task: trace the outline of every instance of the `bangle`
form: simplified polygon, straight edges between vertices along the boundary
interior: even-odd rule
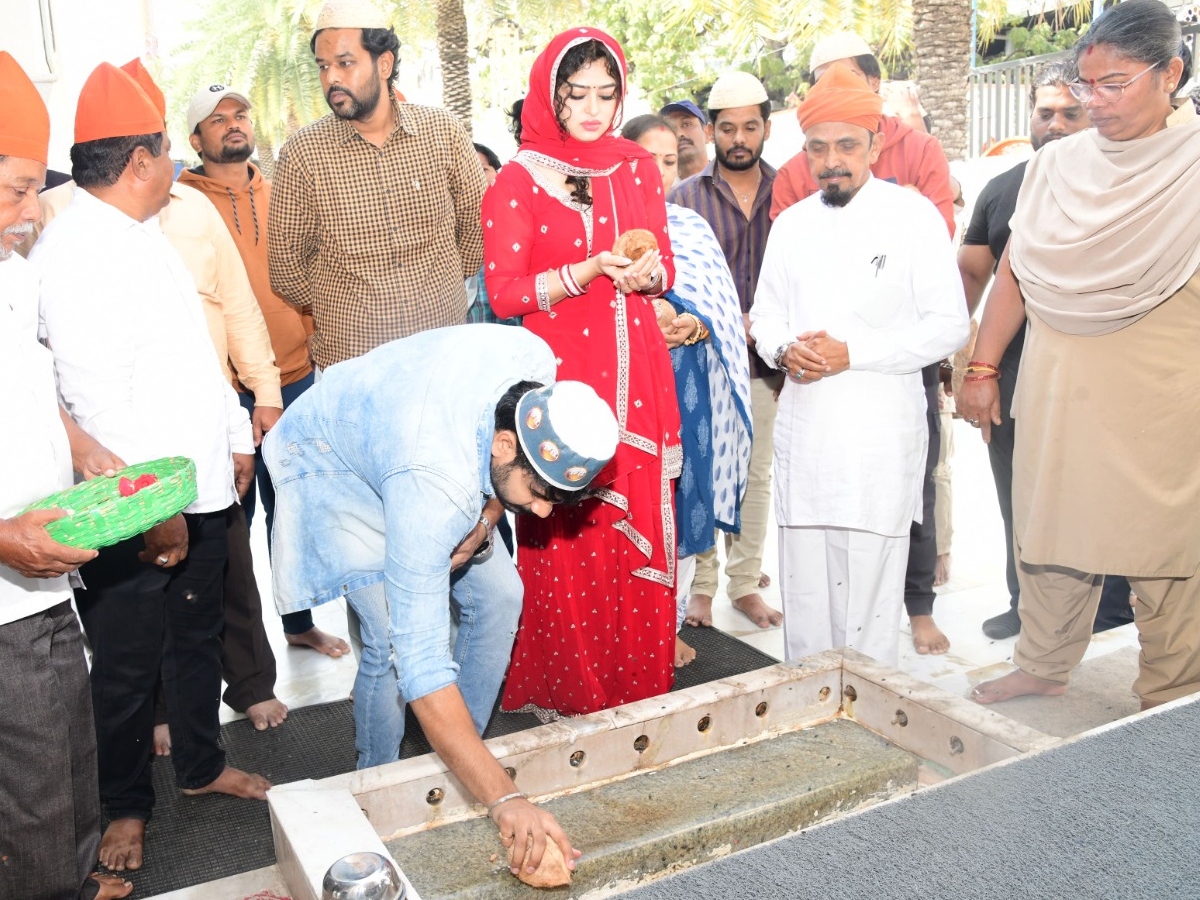
[[[579,285],[572,272],[569,264],[561,266],[557,271],[557,274],[564,290],[568,297],[576,297],[581,296],[585,293],[585,289]]]
[[[490,532],[493,527],[486,515],[481,514],[476,524],[481,524],[485,527],[485,531]]]
[[[997,380],[1001,377],[999,373],[994,373],[990,372],[985,374],[981,374],[967,375],[963,380],[964,383],[975,382],[979,382],[993,380]]]
[[[996,366],[989,363],[973,360],[967,364],[967,371],[984,371],[993,372],[998,375],[1000,373],[1000,369]]]
[[[682,317],[691,319],[696,325],[696,330],[688,339],[683,342],[683,346],[691,346],[708,337],[707,330],[697,316],[689,312],[683,312]]]
[[[528,799],[525,793],[517,791],[505,795],[494,801],[488,805],[486,811],[488,816],[490,817],[494,809],[500,805],[515,799]]]

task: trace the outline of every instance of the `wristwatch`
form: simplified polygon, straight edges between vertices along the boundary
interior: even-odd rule
[[[788,350],[795,341],[789,341],[781,346],[776,352],[773,359],[776,369],[785,369],[784,358]]]
[[[487,517],[481,514],[477,524],[482,524],[485,528],[485,539],[472,555],[472,561],[483,561],[489,558],[492,554],[494,548],[493,531],[492,527]]]

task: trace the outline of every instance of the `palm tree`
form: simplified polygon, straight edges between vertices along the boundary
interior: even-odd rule
[[[965,159],[967,148],[968,98],[968,78],[971,66],[971,0],[913,0],[913,54],[922,101],[934,124],[933,132],[949,159]]]
[[[443,91],[443,103],[448,110],[459,118],[469,134],[471,130],[472,114],[472,94],[468,51],[469,37],[466,16],[462,0],[437,0],[437,42],[442,71]]]

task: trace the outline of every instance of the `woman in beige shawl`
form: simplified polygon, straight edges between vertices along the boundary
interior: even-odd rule
[[[1181,79],[1180,31],[1172,12],[1158,0],[1128,0],[1104,12],[1074,49],[1081,78],[1070,89],[1088,108],[1094,128],[1046,146],[1030,162],[1012,221],[1012,238],[999,266],[977,339],[974,365],[958,398],[959,411],[987,437],[1004,414],[990,369],[1027,318],[1029,330],[1011,415],[1020,423],[1014,457],[1013,503],[1022,628],[1014,656],[1017,671],[978,686],[972,696],[985,704],[1026,694],[1060,694],[1087,647],[1101,588],[1100,573],[1125,573],[1138,599],[1135,616],[1142,647],[1136,690],[1146,708],[1200,690],[1200,467],[1195,463],[1200,435],[1200,214],[1200,125],[1190,101],[1175,111],[1170,100]]]

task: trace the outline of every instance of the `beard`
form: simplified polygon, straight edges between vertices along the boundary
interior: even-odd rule
[[[831,185],[821,190],[821,200],[827,206],[833,208],[841,208],[846,206],[857,192],[857,188],[849,190],[839,185]],[[817,177],[818,183],[822,180],[837,177],[849,178],[853,176],[848,170],[842,169],[822,171]]]
[[[761,146],[756,150],[744,146],[731,148],[729,152],[722,150],[719,145],[715,145],[715,155],[717,160],[723,167],[732,171],[746,171],[758,165],[762,152]],[[731,160],[728,154],[735,151],[744,151],[747,155],[741,159]]]
[[[227,146],[223,141],[218,152],[214,154],[205,149],[202,154],[207,161],[217,164],[225,164],[246,162],[252,155],[255,149],[253,143],[248,140],[240,146]]]
[[[20,235],[22,239],[17,242],[16,246],[18,246],[33,232],[33,223],[27,222],[19,225],[14,225],[7,228],[0,232],[0,237],[11,235]],[[9,259],[15,251],[15,245],[13,249],[9,249],[2,243],[0,243],[0,262]]]
[[[371,116],[375,111],[381,98],[382,90],[380,84],[377,80],[373,80],[367,94],[356,95],[342,85],[330,89],[326,94],[327,102],[335,115],[342,119],[361,121]],[[334,106],[330,96],[336,91],[343,94],[349,98],[349,102],[340,109]]]

